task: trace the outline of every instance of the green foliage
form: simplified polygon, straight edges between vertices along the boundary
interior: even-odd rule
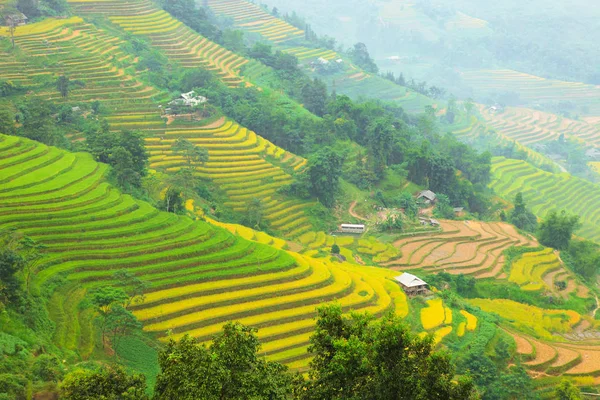
[[[67,98],[69,93],[70,85],[70,79],[64,75],[62,75],[57,78],[56,85],[58,91],[61,95],[63,98]]]
[[[216,336],[209,347],[201,346],[188,336],[183,337],[179,342],[171,341],[159,355],[160,372],[155,389],[155,399],[216,399],[286,399],[291,393],[291,376],[286,373],[286,368],[280,364],[268,362],[257,354],[260,344],[254,330],[236,323],[227,323],[220,334]]]
[[[162,5],[163,9],[178,19],[197,32],[212,40],[218,39],[220,32],[215,26],[211,24],[204,8],[198,8],[193,0],[163,0]]]
[[[391,230],[403,231],[404,227],[404,222],[401,213],[390,213],[385,220],[380,223],[380,229],[386,231],[393,231]]]
[[[32,372],[37,379],[43,382],[59,382],[63,377],[65,373],[65,367],[56,355],[48,354],[43,354],[35,358],[32,367]]]
[[[325,112],[326,103],[327,97],[327,88],[325,84],[321,81],[317,79],[312,80],[314,81],[308,81],[302,88],[301,93],[303,105],[311,112],[318,116],[323,116]]]
[[[325,147],[314,154],[309,158],[308,165],[308,170],[307,174],[310,180],[310,193],[317,198],[325,207],[331,207],[335,204],[336,195],[339,190],[339,179],[341,175],[344,160],[344,156],[335,150],[329,147]]]
[[[334,254],[340,254],[340,247],[336,244],[334,244],[331,249],[331,253]]]
[[[454,210],[450,203],[448,196],[441,194],[437,194],[435,207],[434,211],[434,215],[439,218],[449,219],[453,219],[455,217]]]
[[[164,198],[160,207],[163,210],[169,212],[178,214],[184,212],[185,208],[184,199],[182,196],[181,189],[174,187],[169,187],[165,193]]]
[[[583,277],[589,282],[594,282],[599,271],[600,261],[600,247],[595,243],[589,241],[579,240],[574,240],[569,243],[567,251],[561,253],[563,259],[571,269]]]
[[[559,385],[555,388],[554,395],[557,400],[581,400],[582,398],[581,393],[578,387],[573,384],[570,380],[563,379]]]
[[[242,221],[241,221],[243,225],[250,227],[256,230],[261,230],[268,229],[268,222],[265,218],[265,208],[262,202],[259,198],[254,198],[248,202]]]
[[[514,204],[514,208],[509,216],[509,221],[518,228],[527,231],[531,232],[535,232],[537,228],[537,219],[535,215],[528,209],[527,209],[521,192],[518,192],[515,198]]]
[[[413,195],[409,192],[403,191],[400,196],[397,203],[399,207],[403,209],[405,215],[409,218],[414,220],[418,215],[419,207],[416,200]]]
[[[88,370],[78,369],[68,374],[60,386],[61,399],[72,400],[147,400],[145,377],[138,374],[128,375],[122,367],[112,366],[114,367],[102,367],[97,370]]]
[[[579,216],[575,215],[569,215],[564,210],[559,213],[555,211],[550,212],[546,217],[544,221],[540,224],[539,229],[538,238],[541,244],[560,250],[564,250],[568,248],[572,237],[573,232],[579,225]]]
[[[356,43],[352,49],[347,52],[353,62],[358,66],[368,72],[377,73],[378,69],[377,65],[374,61],[370,56],[367,48],[364,43]]]
[[[27,388],[28,382],[26,378],[20,375],[17,375],[5,373],[0,373],[0,400],[27,400]]]
[[[147,165],[148,155],[146,151],[143,135],[137,131],[111,132],[106,123],[100,126],[96,126],[89,129],[85,132],[87,149],[94,157],[98,161],[106,163],[112,166],[112,172],[119,187],[126,191],[134,190],[141,188],[142,182],[142,178],[147,175]]]
[[[408,328],[396,317],[389,315],[380,321],[375,321],[373,317],[366,314],[354,314],[350,316],[343,316],[341,306],[327,306],[319,309],[316,329],[311,339],[310,351],[314,354],[308,379],[299,393],[299,399],[463,399],[476,398],[472,382],[463,376],[454,382],[454,368],[447,353],[433,353],[434,347],[432,337],[420,338],[411,334]]]
[[[16,119],[22,126],[17,130],[17,134],[42,143],[53,146],[68,147],[67,141],[64,128],[58,122],[55,116],[58,112],[58,108],[55,104],[36,98],[31,98],[16,105],[17,110]]]
[[[5,80],[0,80],[0,97],[7,97],[13,95],[18,94],[24,91],[24,89],[19,86],[19,85],[12,82],[13,81]]]
[[[171,147],[172,151],[176,154],[180,155],[185,158],[188,168],[192,168],[197,164],[202,165],[209,160],[209,154],[207,149],[197,146],[188,140],[180,137],[176,141]]]

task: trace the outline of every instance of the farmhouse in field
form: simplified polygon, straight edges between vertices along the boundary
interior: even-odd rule
[[[365,232],[365,225],[363,224],[341,224],[340,229],[341,232],[346,233],[350,233],[361,234]]]
[[[428,293],[427,283],[419,278],[409,273],[403,273],[403,274],[394,278],[400,285],[406,294],[410,296],[423,295]]]
[[[27,23],[28,18],[22,13],[17,13],[13,14],[10,14],[5,16],[4,18],[6,26],[19,26],[26,25]]]
[[[425,191],[421,191],[417,197],[417,200],[421,200],[425,202],[425,204],[431,204],[435,202],[436,198],[436,194],[430,190],[423,190]]]

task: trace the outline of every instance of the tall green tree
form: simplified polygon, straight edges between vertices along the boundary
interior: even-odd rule
[[[564,210],[560,212],[553,211],[549,213],[539,227],[538,238],[541,244],[560,250],[566,250],[569,246],[572,236],[574,230],[580,225],[579,220],[579,216],[575,215],[569,215]]]
[[[514,204],[514,208],[511,212],[509,216],[509,221],[518,228],[531,232],[535,232],[537,225],[537,218],[526,206],[523,195],[520,191],[515,197]]]
[[[366,45],[363,43],[356,43],[353,47],[349,52],[349,56],[354,63],[368,72],[374,73],[378,73],[378,67],[374,60],[371,58]]]
[[[181,155],[185,159],[187,164],[187,168],[193,169],[195,165],[202,165],[209,160],[209,154],[207,149],[196,145],[184,138],[178,138],[175,143],[171,147],[172,151],[176,154]]]
[[[325,147],[318,151],[309,158],[308,169],[307,173],[310,181],[310,191],[313,196],[317,197],[322,204],[327,207],[331,207],[335,204],[336,195],[339,190],[339,182],[345,157],[342,154],[330,147]]]
[[[238,323],[228,323],[223,327],[223,331],[215,337],[210,346],[199,345],[193,338],[185,336],[178,342],[171,340],[166,347],[159,355],[159,363],[161,371],[157,378],[154,399],[159,400],[168,399],[197,400],[228,400],[261,399],[283,400],[288,399],[292,391],[292,376],[286,372],[287,368],[277,363],[268,362],[258,355],[260,344],[254,329],[246,327]]]
[[[67,76],[63,75],[62,75],[57,78],[56,84],[58,92],[60,93],[63,98],[67,98],[69,93],[70,87],[70,80]]]
[[[411,219],[415,219],[418,215],[419,207],[416,200],[412,194],[407,191],[403,191],[400,196],[398,200],[398,206],[403,209],[406,216]]]
[[[316,328],[311,340],[309,351],[314,354],[308,379],[299,393],[301,399],[318,399],[339,400],[346,399],[383,400],[406,399],[416,400],[445,399],[459,399],[463,400],[475,398],[476,393],[472,382],[466,378],[455,378],[455,371],[448,354],[434,352],[434,345],[432,336],[423,338],[413,335],[400,319],[390,314],[379,321],[366,314],[354,314],[345,317],[340,306],[326,306],[319,309]]]
[[[109,327],[109,323],[114,325],[114,321],[111,323],[112,314],[117,307],[120,307],[127,302],[128,298],[127,293],[123,289],[110,286],[103,286],[94,291],[91,296],[91,303],[93,304],[98,315],[100,330],[102,334],[102,346],[105,347],[106,343],[106,337]]]
[[[129,375],[122,367],[115,366],[107,367],[104,366],[97,370],[91,370],[77,369],[68,374],[60,386],[60,398],[66,400],[150,400],[146,393],[146,381],[144,376],[140,374]]]

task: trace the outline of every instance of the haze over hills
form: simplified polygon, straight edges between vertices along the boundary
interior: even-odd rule
[[[510,2],[491,5],[473,1],[374,1],[326,2],[274,0],[266,6],[245,0],[167,1],[133,0],[49,1],[3,0],[0,11],[8,27],[0,27],[0,352],[0,399],[59,398],[139,398],[261,398],[293,399],[342,398],[390,398],[389,388],[420,387],[410,398],[427,399],[436,391],[442,398],[547,399],[600,391],[600,325],[597,320],[600,227],[597,223],[600,198],[600,99],[594,67],[599,52],[588,34],[597,28],[595,10],[583,1],[571,5]],[[368,312],[370,316],[342,317],[341,313]]]
[[[296,11],[310,20],[312,28],[324,34],[336,36],[345,48],[356,42],[365,42],[383,71],[389,71],[445,88],[459,97],[472,97],[479,101],[502,101],[510,105],[522,104],[552,106],[555,110],[582,113],[599,113],[590,109],[589,103],[580,103],[578,96],[569,95],[571,83],[549,82],[543,86],[557,86],[557,93],[536,91],[532,97],[530,92],[540,85],[535,76],[561,81],[580,82],[590,85],[587,89],[593,104],[598,96],[596,85],[600,84],[598,73],[593,66],[598,64],[600,54],[592,38],[598,36],[597,9],[585,1],[569,3],[538,1],[527,2],[509,1],[486,3],[475,1],[412,1],[332,2],[276,0],[268,2],[269,7],[277,6],[282,13]],[[575,107],[569,110],[568,105],[557,106],[561,103],[572,102]],[[524,78],[517,84],[518,74]],[[535,75],[529,79],[524,74]]]

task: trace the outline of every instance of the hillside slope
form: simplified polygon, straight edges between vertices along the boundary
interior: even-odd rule
[[[209,125],[204,121],[181,124],[167,124],[159,106],[170,99],[170,95],[148,84],[136,67],[138,60],[128,51],[126,41],[107,29],[99,28],[78,17],[68,19],[51,19],[18,28],[16,40],[17,51],[2,55],[5,62],[0,65],[0,78],[22,86],[22,92],[31,91],[34,96],[60,104],[89,104],[100,100],[111,130],[140,130],[146,138],[153,168],[161,168],[173,173],[182,163],[182,158],[173,155],[170,147],[177,138],[185,138],[209,151],[209,162],[197,168],[197,176],[213,181],[229,198],[227,205],[239,212],[244,212],[248,199],[259,198],[268,212],[273,229],[288,237],[295,237],[312,228],[303,210],[313,203],[292,199],[277,193],[277,189],[291,182],[291,173],[304,168],[305,160],[274,145],[258,134],[222,117]],[[169,45],[164,48],[155,36],[163,32],[158,21],[152,19],[130,32],[149,36],[153,44],[186,68],[207,67],[215,72],[227,84],[238,85],[242,78],[232,80],[233,72],[214,60],[212,51],[226,56],[228,60],[234,55],[178,23],[175,37],[168,39],[180,44],[175,48]],[[160,12],[149,2],[137,2],[125,8],[109,2],[75,4],[84,15],[94,15],[112,19],[128,32],[140,17]],[[79,84],[72,85],[67,98],[62,97],[55,88],[55,80],[63,74]],[[182,42],[179,34],[198,44]],[[185,54],[195,51],[188,64]],[[204,51],[200,44],[212,50]],[[115,20],[115,15],[126,15]]]
[[[368,268],[358,269],[348,264],[332,264],[325,260],[316,260],[237,237],[221,228],[185,217],[158,211],[146,203],[122,194],[105,181],[106,165],[95,163],[87,153],[71,153],[14,136],[0,136],[0,229],[14,228],[46,246],[45,255],[32,282],[35,287],[40,287],[62,275],[68,281],[49,298],[49,311],[57,326],[54,339],[58,345],[79,352],[84,359],[93,352],[94,339],[91,310],[79,307],[89,290],[114,283],[113,273],[124,268],[151,285],[144,303],[135,307],[134,312],[144,324],[144,329],[158,338],[165,338],[169,330],[176,338],[188,333],[204,341],[219,331],[224,321],[235,320],[260,328],[259,335],[270,358],[284,362],[298,368],[305,366],[309,356],[306,351],[309,335],[314,326],[315,306],[331,301],[339,302],[346,309],[369,311],[377,315],[396,309],[405,316],[408,305],[400,288],[387,279],[396,275],[393,271]]]

